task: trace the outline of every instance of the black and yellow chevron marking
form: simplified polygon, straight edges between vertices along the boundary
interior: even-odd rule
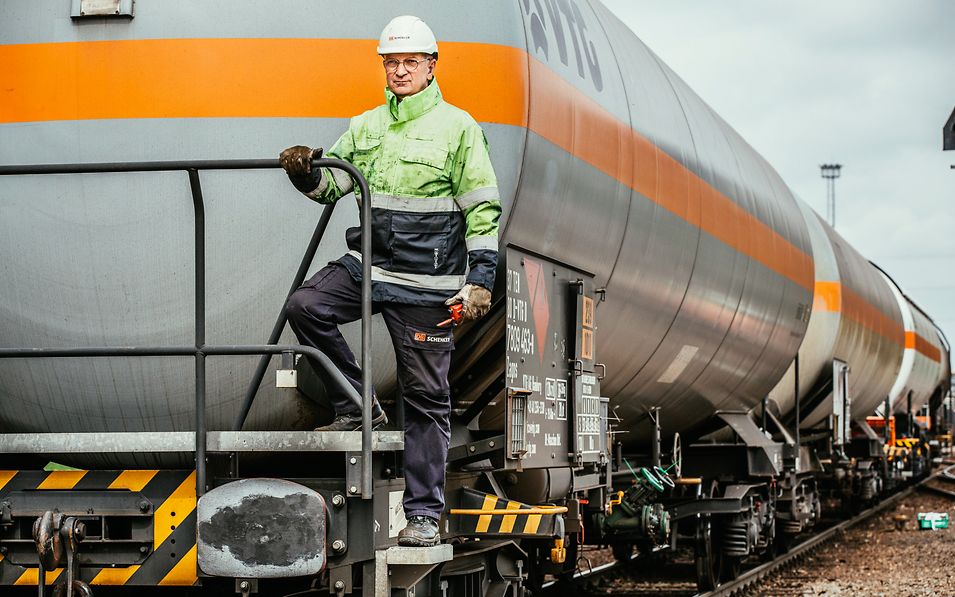
[[[60,471],[22,471],[0,471],[0,501],[8,492],[34,490],[99,490],[136,491],[141,493],[154,504],[153,527],[154,544],[152,551],[140,565],[118,567],[80,567],[80,578],[91,585],[172,586],[192,586],[197,582],[195,471],[184,470]],[[0,555],[0,586],[21,585],[38,585],[38,568],[29,568],[11,564]],[[63,571],[60,569],[47,573],[46,584],[53,583]]]
[[[505,535],[511,537],[530,537],[553,536],[555,515],[545,514],[515,514],[515,515],[497,514],[490,515],[454,514],[450,517],[455,534],[469,536]],[[464,488],[461,493],[460,509],[497,510],[512,510],[516,512],[535,509],[534,507],[520,502],[499,498],[495,496]]]

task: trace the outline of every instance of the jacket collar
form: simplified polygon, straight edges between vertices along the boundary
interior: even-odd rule
[[[390,89],[386,87],[385,92],[386,101],[390,112],[397,122],[402,122],[412,120],[428,112],[443,100],[436,79],[432,79],[431,83],[421,91],[405,98],[399,103],[398,99]]]

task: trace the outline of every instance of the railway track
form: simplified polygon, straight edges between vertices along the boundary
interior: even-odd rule
[[[724,582],[715,590],[695,594],[687,592],[687,597],[725,597],[745,594],[754,590],[761,582],[780,570],[802,559],[830,540],[839,536],[850,528],[895,505],[916,491],[929,491],[955,499],[955,491],[950,491],[927,484],[931,480],[939,480],[955,484],[955,463],[945,462],[946,467],[916,484],[888,497],[874,506],[849,519],[819,532],[772,560],[742,573],[735,580]],[[621,565],[633,565],[642,558],[638,555],[627,562],[612,562],[576,572],[571,583],[577,584],[603,576],[613,574],[621,569]],[[552,581],[544,585],[545,595],[566,594],[564,588],[566,584]]]
[[[725,597],[744,594],[757,586],[761,581],[780,569],[804,557],[826,542],[852,527],[870,518],[876,514],[894,505],[914,492],[924,488],[937,491],[955,499],[955,493],[925,485],[929,480],[940,479],[955,483],[955,464],[949,464],[946,468],[924,479],[917,484],[896,493],[852,518],[827,529],[796,545],[786,552],[773,560],[742,573],[738,578],[724,583],[716,589],[705,593],[699,593],[693,597]]]
[[[748,570],[735,579],[721,584],[717,589],[703,593],[699,593],[693,597],[727,597],[733,595],[743,594],[753,588],[760,582],[778,570],[802,558],[823,544],[850,528],[862,522],[895,504],[915,491],[918,486],[912,486],[895,494],[852,518],[827,529],[796,545],[788,551],[769,562]]]

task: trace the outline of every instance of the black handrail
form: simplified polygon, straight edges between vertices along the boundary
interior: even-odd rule
[[[0,166],[0,176],[131,172],[186,171],[189,177],[195,217],[195,341],[192,347],[132,347],[40,348],[0,348],[0,358],[102,357],[109,356],[195,356],[196,414],[196,490],[199,497],[206,491],[205,355],[278,354],[288,352],[298,352],[314,358],[345,394],[354,399],[358,394],[326,356],[315,348],[296,345],[209,346],[205,344],[205,220],[199,170],[277,169],[280,165],[277,159],[252,160],[211,160]],[[361,199],[360,215],[362,238],[362,355],[363,385],[360,403],[362,410],[362,429],[361,498],[372,498],[371,456],[371,412],[372,408],[371,365],[371,202],[367,181],[353,165],[345,161],[322,158],[314,160],[311,166],[342,169],[356,181]],[[325,228],[320,220],[316,233],[320,240]],[[322,217],[326,225],[331,210],[326,209]],[[317,241],[308,245],[311,252],[318,245]],[[305,270],[311,261],[308,257]]]

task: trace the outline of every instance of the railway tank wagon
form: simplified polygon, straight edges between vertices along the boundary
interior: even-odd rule
[[[868,424],[866,419],[885,403],[897,379],[905,374],[903,355],[905,350],[904,316],[906,308],[893,294],[894,285],[813,211],[803,206],[812,241],[816,275],[814,303],[808,330],[796,360],[768,397],[779,409],[783,419],[805,431],[813,440],[802,443],[799,472],[781,501],[790,506],[798,502],[800,495],[813,495],[804,502],[811,503],[818,499],[850,509],[869,502],[897,480],[899,472],[889,466],[886,442]],[[796,507],[788,518],[799,519]],[[794,524],[789,528],[802,530],[803,524]]]
[[[804,213],[811,232],[816,271],[814,302],[808,331],[799,352],[800,376],[799,383],[801,424],[806,427],[816,426],[833,414],[834,389],[843,393],[839,400],[848,400],[848,417],[842,417],[843,423],[864,419],[875,412],[889,394],[902,366],[905,337],[902,312],[890,286],[881,272],[805,205]],[[769,395],[787,418],[795,417],[795,369],[793,365]]]
[[[0,10],[0,62],[9,65],[0,110],[0,164],[79,163],[263,157],[296,143],[330,146],[347,125],[347,118],[381,103],[382,76],[373,50],[380,27],[395,14],[420,14],[439,35],[438,81],[446,99],[470,112],[485,129],[504,207],[495,306],[482,322],[459,329],[452,381],[453,419],[444,535],[456,544],[411,553],[392,549],[401,524],[401,436],[395,432],[335,437],[295,430],[314,426],[317,407],[297,391],[263,385],[242,433],[229,434],[256,361],[250,357],[208,358],[206,411],[211,445],[208,463],[180,450],[113,449],[109,439],[131,431],[157,445],[195,430],[193,363],[184,358],[0,359],[0,445],[15,459],[36,456],[17,443],[47,436],[58,459],[90,471],[0,471],[0,545],[0,586],[38,583],[44,556],[29,534],[35,519],[41,532],[74,532],[83,522],[97,541],[68,543],[81,557],[61,577],[88,585],[194,585],[241,593],[302,590],[317,575],[321,592],[370,594],[376,589],[497,595],[573,571],[580,540],[614,544],[617,553],[676,543],[669,521],[684,520],[681,538],[695,540],[702,585],[718,583],[727,536],[740,539],[729,565],[772,545],[772,479],[790,469],[784,443],[770,441],[749,414],[781,381],[816,322],[820,279],[842,285],[841,310],[819,315],[821,337],[812,341],[853,363],[853,415],[872,410],[894,381],[902,358],[901,313],[886,284],[851,247],[806,210],[771,167],[600,3],[594,0],[497,0],[487,3],[399,1],[386,14],[373,2],[233,2],[227,8],[178,0],[116,5],[117,16],[72,15],[66,1],[39,4],[5,3]],[[192,343],[193,270],[189,187],[180,173],[3,177],[0,245],[6,282],[0,286],[0,345],[15,347],[172,345]],[[277,171],[201,172],[207,219],[207,340],[212,345],[264,341],[319,213]],[[716,415],[747,441],[715,446],[726,453],[755,453],[761,468],[708,484],[662,471],[661,435],[695,437],[709,431]],[[234,518],[248,533],[223,533],[222,515],[273,508],[293,496],[304,504],[288,512],[299,529],[318,529],[282,552],[263,552],[250,543],[278,535],[254,516]],[[344,200],[333,215],[311,270],[344,253],[343,230],[357,220],[354,202]],[[394,389],[394,364],[384,327],[376,321],[372,346],[376,389],[385,397]],[[103,499],[120,500],[114,518],[93,516]],[[359,349],[358,325],[346,328],[346,338]],[[782,391],[776,398],[783,416],[793,409]],[[819,421],[831,414],[819,403],[809,411]],[[638,465],[633,485],[624,452]],[[679,442],[666,457],[680,465]],[[260,559],[229,557],[247,549]],[[86,437],[84,449],[62,449]]]
[[[498,8],[461,20],[458,5],[426,11],[445,42],[438,79],[450,100],[469,110],[485,125],[506,211],[502,242],[590,271],[608,299],[598,307],[598,346],[608,370],[604,388],[617,399],[619,417],[637,418],[649,404],[661,405],[673,430],[690,428],[718,408],[752,408],[790,363],[802,336],[812,295],[812,261],[806,230],[795,199],[770,167],[599,3],[569,3],[556,13],[503,1]],[[133,19],[71,23],[64,5],[6,6],[5,50],[18,81],[3,128],[5,163],[109,161],[263,155],[296,141],[330,144],[345,126],[345,117],[379,103],[380,78],[370,45],[374,27],[357,4],[289,4],[279,8],[243,4],[227,17],[186,2],[140,7]],[[2,328],[15,346],[132,345],[175,340],[190,330],[189,213],[181,181],[170,176],[143,175],[97,180],[91,177],[9,180],[3,250],[28,265],[8,273]],[[212,217],[223,216],[223,226],[210,225],[209,296],[209,337],[229,343],[263,338],[311,225],[315,207],[297,199],[277,174],[212,174],[208,175]],[[2,414],[5,428],[15,431],[175,431],[190,428],[192,391],[181,363],[107,360],[98,363],[6,361],[0,393],[22,407]],[[335,90],[286,72],[293,84],[263,73],[284,49],[299,47],[314,54],[330,52],[349,62]],[[242,360],[211,362],[210,427],[225,428],[234,418],[243,386]],[[287,392],[264,388],[247,429],[287,429],[310,423],[306,404]],[[315,267],[342,253],[341,231],[355,215],[346,208],[337,213]],[[378,333],[379,384],[388,386],[393,369],[385,335]],[[30,75],[46,69],[71,82],[52,87]],[[120,106],[97,100],[129,90]],[[501,65],[463,74],[471,63]],[[393,8],[408,12],[427,7],[411,2]],[[61,222],[71,226],[68,237],[54,233]],[[178,64],[181,55],[203,57]]]
[[[899,287],[888,275],[882,272],[896,299],[903,317],[905,340],[905,349],[898,375],[888,394],[893,412],[908,415],[916,412],[932,398],[939,399],[945,386],[949,382],[950,372],[945,356],[948,351],[942,335],[935,324]]]

